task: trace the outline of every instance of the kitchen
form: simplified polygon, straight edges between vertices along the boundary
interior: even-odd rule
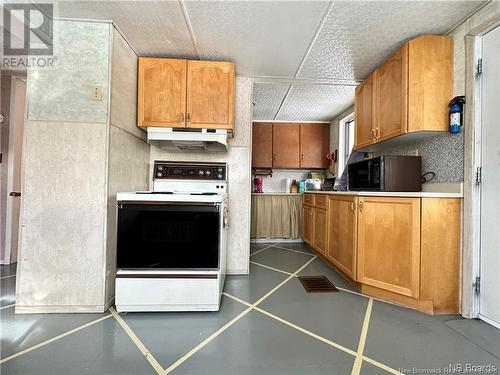
[[[490,120],[495,112],[479,111],[472,52],[475,43],[483,43],[484,75],[496,60],[498,2],[388,4],[319,2],[205,3],[114,3],[58,2],[54,21],[54,53],[60,63],[56,69],[36,69],[8,75],[8,82],[26,81],[27,112],[23,134],[20,197],[20,208],[18,256],[5,259],[2,276],[2,358],[0,364],[4,373],[79,373],[90,366],[90,373],[357,373],[403,372],[410,368],[443,368],[452,364],[498,367],[500,342],[495,324],[498,295],[491,270],[497,258],[494,252],[482,252],[487,264],[478,263],[476,240],[495,241],[494,231],[477,232],[478,216],[487,218],[487,206],[477,211],[474,152],[474,113]],[[486,168],[496,134],[484,140],[482,194],[493,199],[494,163]],[[459,127],[450,132],[450,100],[466,95],[459,109]],[[334,285],[338,292],[307,293],[309,276],[321,277],[321,287]],[[402,19],[385,16],[387,30],[370,21],[373,11],[383,18],[390,8]],[[417,162],[417,167],[390,167],[395,155]],[[351,13],[368,22],[363,32],[348,21]],[[154,14],[171,14],[173,24],[154,21]],[[472,285],[481,267],[481,293],[477,296]],[[419,23],[399,28],[403,19],[419,16]],[[496,90],[494,75],[480,90]],[[442,356],[435,356],[445,342],[451,349]],[[4,108],[5,75],[2,70],[2,115]],[[153,40],[161,32],[168,36],[168,43]],[[375,41],[366,39],[367,31],[381,34]],[[355,37],[350,50],[343,32]],[[370,186],[361,178],[367,170],[371,173]],[[390,186],[411,181],[413,188]],[[248,50],[236,48],[246,38]],[[11,93],[10,114],[17,101]],[[381,37],[393,26],[391,38]],[[293,49],[281,41],[295,41]],[[395,171],[393,181],[383,178]],[[337,46],[327,54],[328,44]]]

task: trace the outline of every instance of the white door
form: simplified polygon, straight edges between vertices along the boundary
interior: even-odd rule
[[[26,84],[24,79],[13,77],[11,87],[12,92],[10,114],[11,118],[9,132],[8,163],[7,190],[7,202],[5,248],[5,254],[7,263],[13,263],[17,262],[18,237],[19,227],[20,203],[21,197],[17,195],[21,193],[21,166],[23,135],[24,130],[25,110]]]
[[[481,267],[480,274],[481,278],[480,287],[480,318],[500,328],[500,232],[498,223],[500,208],[500,104],[500,26],[483,36],[482,54],[483,64],[481,104],[482,117],[481,128],[481,162],[482,168],[481,197]]]

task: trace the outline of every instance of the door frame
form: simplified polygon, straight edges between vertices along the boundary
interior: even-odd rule
[[[15,134],[14,129],[16,126],[14,116],[16,105],[20,105],[16,101],[16,80],[22,80],[27,86],[27,80],[23,77],[12,75],[11,80],[9,127],[9,132],[7,166],[7,171],[6,194],[4,198],[6,203],[5,237],[3,240],[5,248],[4,259],[0,259],[0,264],[5,265],[16,263],[17,259],[15,260],[11,259],[12,253],[12,230],[13,226],[12,209],[13,198],[9,197],[9,192],[13,191],[14,175],[14,159],[13,154],[14,138]],[[25,99],[25,104],[23,110],[23,127],[27,124],[27,99]],[[21,171],[22,167],[23,158],[21,155]],[[22,148],[24,145],[24,134],[23,137]],[[20,237],[18,233],[18,247]],[[18,223],[18,232],[20,227]]]
[[[481,239],[480,234],[481,194],[480,184],[476,184],[476,173],[481,164],[481,101],[482,79],[476,77],[477,62],[482,56],[482,37],[490,31],[500,26],[500,20],[496,19],[489,21],[470,31],[465,36],[465,91],[466,101],[464,117],[464,189],[463,212],[463,232],[461,306],[461,313],[464,318],[480,318],[480,297],[474,292],[475,279],[480,276]]]

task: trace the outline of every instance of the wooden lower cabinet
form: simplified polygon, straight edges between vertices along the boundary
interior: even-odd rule
[[[328,211],[325,209],[317,208],[313,208],[314,212],[313,216],[314,220],[313,229],[313,237],[312,244],[314,248],[324,256],[326,256],[328,240]]]
[[[420,198],[404,198],[360,197],[358,203],[358,234],[357,251],[358,260],[357,281],[362,283],[400,294],[417,298],[419,297],[420,277]]]
[[[459,296],[461,229],[461,198],[430,198],[359,196],[340,194],[329,195],[327,208],[322,207],[324,194],[303,194],[303,239],[336,268],[345,277],[358,287],[362,293],[411,307],[430,314],[444,314],[457,313],[459,309]]]
[[[326,255],[327,259],[329,260],[343,272],[352,279],[356,281],[356,234],[357,228],[356,197],[350,196],[330,196],[328,204],[328,214],[329,218],[328,233],[328,249]]]
[[[314,214],[313,209],[311,206],[303,205],[302,214],[302,236],[303,240],[307,243],[312,244],[313,230],[313,222],[314,218],[313,216]]]

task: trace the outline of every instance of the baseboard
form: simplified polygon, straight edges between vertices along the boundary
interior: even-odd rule
[[[296,239],[276,238],[251,238],[250,241],[252,243],[300,243],[305,242],[300,238]]]
[[[226,273],[228,275],[248,275],[249,273],[249,268],[245,268],[247,269],[241,269],[227,270]]]
[[[97,305],[99,306],[92,305],[88,306],[84,305],[75,305],[53,306],[20,306],[16,304],[15,309],[15,314],[31,314],[54,313],[102,313],[106,312],[110,308],[106,305]]]

